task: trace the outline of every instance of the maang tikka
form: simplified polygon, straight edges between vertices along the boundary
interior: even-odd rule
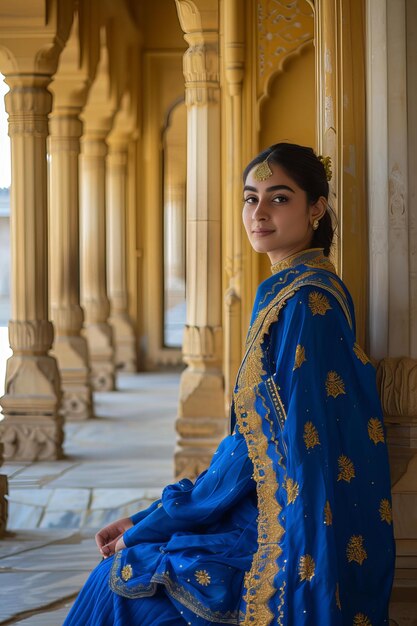
[[[273,175],[273,173],[268,163],[268,158],[269,160],[270,155],[268,155],[265,160],[258,164],[258,165],[254,171],[253,175],[255,179],[259,182],[267,180],[267,179]]]

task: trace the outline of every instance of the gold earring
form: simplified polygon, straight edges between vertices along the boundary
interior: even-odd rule
[[[319,220],[317,219],[315,219],[312,226],[314,230],[318,230],[317,229],[319,226]]]

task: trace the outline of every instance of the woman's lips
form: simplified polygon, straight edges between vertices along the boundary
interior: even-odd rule
[[[251,232],[253,233],[253,234],[260,237],[266,236],[274,232],[273,230],[256,230]]]

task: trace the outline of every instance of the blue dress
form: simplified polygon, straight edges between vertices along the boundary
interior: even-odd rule
[[[280,261],[274,274],[258,287],[246,343],[246,351],[237,378],[231,406],[231,429],[215,451],[210,465],[194,482],[185,479],[165,487],[159,500],[132,517],[133,526],[123,534],[127,548],[99,564],[91,574],[63,626],[99,626],[243,624],[247,626],[388,626],[388,606],[394,574],[395,548],[392,519],[389,466],[382,410],[376,386],[375,368],[356,341],[354,309],[351,296],[321,248],[311,248]]]

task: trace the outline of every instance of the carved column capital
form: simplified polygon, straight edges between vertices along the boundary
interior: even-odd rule
[[[183,68],[185,80],[186,92],[186,105],[205,105],[211,102],[217,103],[219,100],[219,73],[218,50],[218,41],[215,37],[210,40],[205,40],[194,35],[190,35],[185,38],[190,42],[190,46],[184,55]]]

